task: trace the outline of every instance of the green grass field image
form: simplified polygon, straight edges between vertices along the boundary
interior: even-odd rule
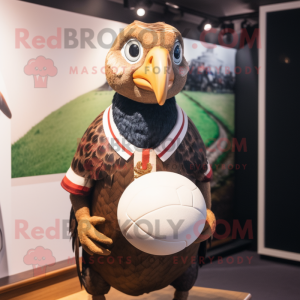
[[[233,137],[234,133],[234,128],[235,116],[234,118],[235,106],[234,108],[235,102],[234,103],[235,94],[222,94],[208,93],[193,91],[185,91],[184,94],[188,95],[197,101],[201,105],[215,116],[221,121],[228,131]]]
[[[12,178],[64,173],[68,170],[77,148],[77,143],[93,120],[104,110],[110,105],[113,97],[114,91],[99,91],[95,90],[87,93],[71,101],[49,115],[30,130],[25,135],[12,145]],[[220,94],[197,92],[186,92],[176,95],[177,102],[194,122],[204,141],[208,147],[219,135],[219,128],[216,122],[207,114],[206,110],[214,114],[227,128],[231,135],[234,133],[234,95],[230,94]],[[200,105],[192,101],[186,96],[187,94],[200,104]]]

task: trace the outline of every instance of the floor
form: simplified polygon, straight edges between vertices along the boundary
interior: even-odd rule
[[[189,294],[188,300],[251,300],[251,295],[244,293],[232,291],[228,291],[212,289],[197,287],[193,287]],[[169,286],[164,289],[157,291],[151,292],[150,294],[146,294],[137,297],[125,295],[118,291],[112,288],[106,296],[106,300],[171,300],[174,293],[174,287]],[[84,291],[57,300],[91,300],[91,296],[90,296]]]
[[[199,270],[198,278],[195,285],[198,286],[210,288],[231,290],[251,293],[253,300],[280,300],[284,299],[293,300],[300,300],[300,269],[299,265],[288,264],[261,259],[257,253],[249,251],[244,251],[237,254],[208,263]]]
[[[212,300],[216,299],[220,300],[231,299],[246,299],[250,298],[244,296],[250,293],[253,300],[280,300],[284,299],[291,300],[300,300],[300,268],[299,264],[277,262],[260,258],[257,253],[249,251],[244,251],[225,258],[219,257],[216,261],[209,262],[199,270],[199,274],[195,286],[202,287],[202,289],[195,288],[197,296],[191,295],[190,300]],[[173,293],[172,287],[167,287],[164,295],[158,295],[151,293],[151,297],[144,295],[140,300],[158,300],[162,296],[162,299],[172,299],[168,296]],[[119,296],[118,292],[112,289],[110,293],[107,297],[107,300],[112,300],[116,299],[123,300],[128,300],[137,299],[124,295]],[[84,291],[59,300],[89,300],[88,295]],[[242,293],[226,292],[220,290],[243,292]],[[217,289],[220,291],[212,291],[206,288]]]

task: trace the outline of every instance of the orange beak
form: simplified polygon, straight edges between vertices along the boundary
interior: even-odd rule
[[[171,59],[168,50],[164,48],[160,47],[153,47],[148,53],[146,57],[143,65],[133,73],[133,80],[136,86],[142,89],[154,92],[156,98],[159,105],[164,105],[167,98],[167,93],[173,84],[174,78],[174,74]]]
[[[0,111],[1,111],[9,118],[13,117],[12,116],[11,112],[8,106],[2,93],[0,91]]]

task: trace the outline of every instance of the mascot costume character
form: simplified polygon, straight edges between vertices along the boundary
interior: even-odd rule
[[[162,22],[148,24],[135,20],[119,34],[107,55],[105,65],[107,82],[115,92],[111,105],[94,120],[83,135],[69,169],[62,182],[62,187],[69,192],[72,205],[70,220],[70,228],[80,281],[94,300],[99,299],[103,300],[111,287],[129,295],[136,296],[158,290],[171,284],[175,289],[174,300],[186,300],[198,274],[198,263],[191,263],[191,257],[197,257],[200,249],[205,251],[207,239],[214,233],[216,222],[215,217],[211,210],[211,201],[210,182],[212,175],[211,167],[207,161],[205,146],[199,133],[193,123],[176,103],[175,96],[184,88],[189,68],[184,55],[183,38],[177,29]],[[189,179],[202,193],[207,209],[204,229],[194,242],[176,254],[179,257],[189,258],[185,261],[181,260],[174,264],[173,255],[155,255],[143,252],[132,245],[122,234],[117,217],[118,204],[126,188],[131,184],[159,171],[177,173]],[[79,246],[83,247],[82,266],[80,269]]]

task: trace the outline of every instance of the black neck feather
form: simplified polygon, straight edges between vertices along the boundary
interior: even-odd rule
[[[115,93],[112,104],[112,110],[114,121],[121,135],[129,142],[135,146],[141,148],[156,148],[167,136],[176,124],[177,118],[177,111],[175,97],[168,99],[163,106],[156,104],[145,104],[134,101],[119,94]]]

